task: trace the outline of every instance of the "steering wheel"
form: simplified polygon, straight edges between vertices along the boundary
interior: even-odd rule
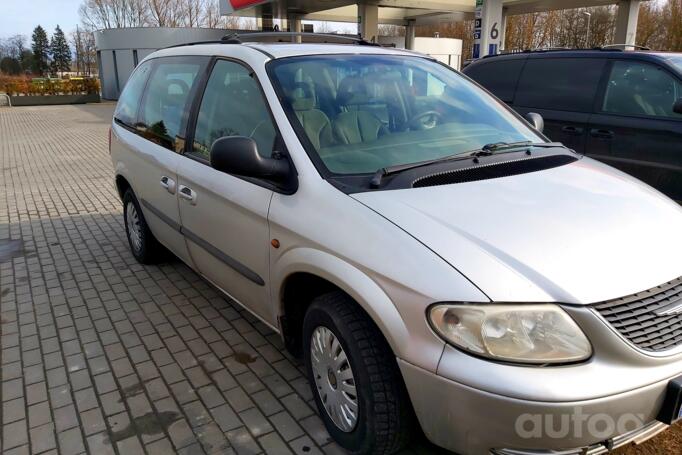
[[[439,112],[434,110],[430,110],[424,112],[418,113],[412,117],[408,123],[409,128],[412,130],[424,130],[431,129],[435,127],[442,122],[442,114]]]

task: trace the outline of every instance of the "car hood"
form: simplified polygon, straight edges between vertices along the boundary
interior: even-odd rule
[[[621,172],[586,157],[571,164],[543,171],[487,180],[422,188],[367,192],[351,196],[406,231],[468,278],[494,302],[557,302],[585,304],[624,296],[654,287],[682,275],[682,208],[652,188]]]

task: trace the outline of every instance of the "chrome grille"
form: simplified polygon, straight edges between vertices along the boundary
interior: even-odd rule
[[[682,342],[682,277],[643,292],[620,298],[598,303],[592,305],[609,323],[627,339],[641,349],[653,352],[664,351],[679,346]]]

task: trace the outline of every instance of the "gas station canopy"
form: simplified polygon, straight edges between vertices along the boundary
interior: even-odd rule
[[[390,24],[407,26],[408,44],[414,32],[414,26],[475,19],[475,44],[474,56],[496,53],[503,47],[506,16],[536,12],[618,4],[615,39],[616,44],[634,44],[640,0],[381,0],[359,1],[337,0],[221,0],[221,13],[257,18],[260,28],[268,28],[267,24],[274,19],[286,21],[286,27],[292,31],[300,31],[300,20],[347,22],[358,23],[360,35],[369,40],[378,39],[378,24]]]

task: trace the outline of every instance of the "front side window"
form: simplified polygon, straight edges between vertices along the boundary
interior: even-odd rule
[[[158,62],[147,86],[139,122],[144,126],[146,138],[166,148],[179,152],[185,144],[181,136],[181,130],[189,108],[188,103],[192,87],[202,66],[201,62],[188,63],[175,58]]]
[[[451,69],[425,58],[417,57],[374,55],[340,55],[336,56],[303,56],[276,60],[269,64],[268,70],[302,142],[314,160],[332,174],[341,175],[373,173],[381,168],[430,160],[470,152],[488,144],[500,142],[540,141],[540,137],[501,103]]]
[[[602,107],[602,111],[606,113],[637,116],[682,118],[682,114],[673,113],[673,106],[676,100],[682,97],[682,84],[670,74],[661,68],[650,64],[633,61],[615,61],[612,67],[606,89]]]
[[[133,127],[136,121],[139,106],[147,79],[152,66],[152,61],[147,61],[137,68],[128,80],[120,97],[113,117],[119,122],[129,127]]]
[[[256,142],[259,154],[265,157],[271,157],[275,140],[276,132],[264,99],[257,82],[247,68],[233,61],[217,60],[206,87],[199,109],[191,154],[210,161],[210,148],[214,141],[222,137],[231,136],[243,136],[252,138]]]

